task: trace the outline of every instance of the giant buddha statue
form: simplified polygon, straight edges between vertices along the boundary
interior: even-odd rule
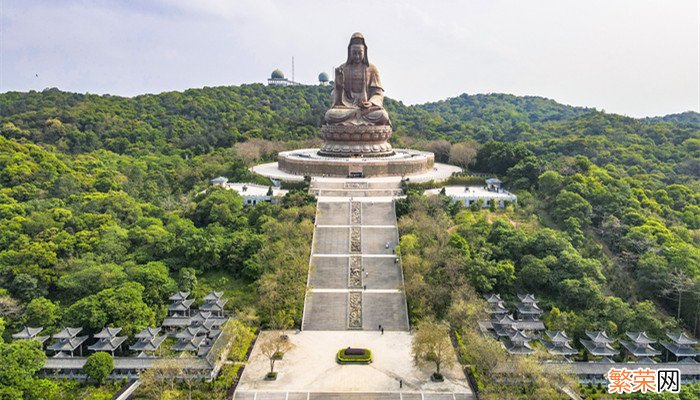
[[[324,125],[320,128],[325,143],[318,153],[325,156],[349,157],[354,156],[384,156],[393,154],[392,147],[386,142],[392,132],[391,124],[387,113],[383,106],[384,90],[382,86],[377,68],[368,62],[367,49],[363,35],[355,32],[351,37],[347,53],[347,61],[336,69],[331,107],[324,115]]]

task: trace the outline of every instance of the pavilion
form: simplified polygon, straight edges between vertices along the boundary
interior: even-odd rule
[[[580,339],[581,344],[594,356],[599,357],[611,357],[619,354],[619,351],[615,349],[610,345],[615,341],[610,339],[607,334],[603,331],[592,332],[586,331],[586,334],[591,340]]]
[[[700,353],[692,346],[697,344],[699,342],[691,338],[681,331],[680,333],[667,333],[666,336],[671,339],[672,342],[659,341],[660,343],[668,352],[666,357],[668,360],[668,353],[673,354],[678,362],[693,363],[698,363],[694,360]]]
[[[113,357],[115,351],[119,349],[125,340],[126,342],[127,336],[116,336],[121,332],[122,328],[117,328],[105,327],[103,330],[92,336],[99,340],[92,345],[88,346],[88,349],[97,352],[109,352]]]
[[[158,336],[158,334],[161,330],[161,328],[146,328],[134,336],[139,340],[128,348],[132,351],[136,351],[140,352],[138,357],[155,357],[155,353],[167,336],[165,335]],[[150,355],[147,353],[150,352]]]
[[[535,350],[528,344],[532,339],[521,331],[517,331],[502,343],[503,345],[510,354],[523,354],[527,355],[532,354]]]
[[[484,296],[487,302],[487,306],[486,310],[489,314],[493,316],[498,315],[498,316],[508,314],[508,309],[504,306],[503,301],[498,294],[491,294]]]
[[[517,306],[518,314],[519,318],[525,321],[538,321],[543,312],[538,306],[534,295],[530,294],[524,295],[518,295],[520,302]]]
[[[171,296],[170,299],[172,302],[168,307],[168,315],[172,317],[190,317],[190,306],[194,303],[195,299],[187,299],[187,296],[189,296],[189,292],[180,292],[175,295]]]
[[[224,292],[212,292],[203,298],[204,302],[199,308],[200,312],[210,312],[216,316],[223,317],[224,313],[224,307],[228,300],[226,299],[222,299]]]
[[[632,340],[630,341],[620,340],[620,342],[627,350],[630,354],[639,359],[641,359],[647,362],[652,362],[651,357],[659,356],[662,353],[654,348],[650,345],[657,342],[656,340],[651,338],[644,332],[626,332],[626,335]]]
[[[88,339],[88,335],[82,336],[77,336],[82,330],[82,328],[72,328],[68,327],[53,335],[52,339],[57,339],[57,341],[47,347],[47,350],[56,352],[56,357],[65,357],[69,353],[72,358],[76,349],[77,349],[82,356],[82,344]]]
[[[14,339],[25,339],[29,340],[31,339],[36,340],[43,344],[49,337],[48,335],[42,336],[38,336],[39,333],[43,331],[43,327],[33,328],[29,327],[25,327],[20,331],[10,336]]]
[[[547,331],[546,334],[550,340],[540,340],[544,345],[550,354],[554,355],[565,356],[569,356],[573,355],[578,354],[578,351],[571,346],[569,342],[570,340],[564,331]]]

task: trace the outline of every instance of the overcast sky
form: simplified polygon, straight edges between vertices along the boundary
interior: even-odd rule
[[[584,0],[382,1],[162,0],[81,1],[77,0],[0,0],[0,92],[56,87],[67,91],[131,95],[213,86],[265,82],[273,68],[281,68],[291,78],[291,58],[295,58],[295,80],[314,84],[320,71],[329,72],[345,60],[347,42],[355,30],[365,34],[370,62],[378,66],[387,95],[410,104],[439,100],[465,93],[506,93],[544,96],[566,104],[588,106],[637,117],[700,110],[700,0]]]

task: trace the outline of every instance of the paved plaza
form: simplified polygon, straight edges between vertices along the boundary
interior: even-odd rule
[[[287,393],[302,393],[305,400],[310,392],[317,399],[341,398],[346,399],[404,399],[419,398],[412,395],[424,393],[424,399],[471,399],[471,392],[459,367],[455,366],[444,372],[446,382],[436,383],[430,381],[429,376],[433,371],[431,367],[420,369],[415,367],[410,355],[411,335],[407,332],[385,332],[383,336],[378,332],[347,331],[343,332],[304,331],[297,334],[289,332],[289,337],[294,346],[275,367],[279,377],[274,381],[266,381],[262,379],[269,370],[269,360],[262,355],[257,347],[252,353],[238,387],[235,400],[253,399],[257,391],[257,399],[270,398],[286,398]],[[370,348],[373,352],[374,362],[369,365],[340,365],[335,362],[335,356],[338,350],[348,346]],[[276,335],[280,333],[267,331],[260,335]],[[399,388],[399,380],[403,380],[403,388]],[[327,392],[335,392],[336,396],[328,396]],[[353,397],[362,393],[366,397]]]

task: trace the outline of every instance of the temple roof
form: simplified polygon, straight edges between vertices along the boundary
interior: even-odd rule
[[[646,333],[642,331],[643,332],[626,332],[626,335],[633,341],[638,344],[652,344],[657,342],[656,340],[649,337]]]
[[[537,301],[534,296],[533,294],[529,294],[521,295],[523,294],[518,294],[518,297],[522,303],[536,303]]]
[[[104,339],[116,337],[122,329],[121,327],[114,328],[112,327],[105,327],[99,332],[92,336],[95,338],[100,339]]]
[[[523,303],[518,305],[517,307],[519,314],[530,314],[541,315],[543,312],[537,305],[536,303]]]
[[[567,342],[570,340],[564,331],[546,331],[546,335],[550,338],[551,342],[556,343],[560,343]]]
[[[206,333],[206,329],[202,327],[188,327],[175,334],[175,337],[179,339],[189,339],[198,335]]]
[[[693,339],[685,334],[684,332],[679,332],[681,333],[666,333],[666,336],[670,338],[674,342],[678,344],[693,345],[698,343],[698,341]]]
[[[500,296],[499,294],[486,294],[488,295],[484,295],[484,297],[488,303],[502,303],[503,301]]]
[[[534,351],[528,342],[514,342],[509,340],[503,341],[503,345],[510,354],[532,354]]]
[[[189,297],[190,293],[191,292],[177,292],[169,297],[169,300],[172,301],[180,301],[185,300]]]
[[[500,302],[497,302],[493,303],[489,303],[486,308],[486,311],[491,314],[506,314],[510,311]]]
[[[53,344],[46,347],[49,350],[60,352],[62,351],[71,352],[78,348],[83,343],[88,339],[88,335],[79,337],[75,336],[70,338],[62,339]]]
[[[574,355],[578,353],[578,351],[570,345],[568,341],[564,342],[552,342],[544,340],[540,340],[550,354],[559,355]]]
[[[675,356],[680,357],[694,357],[700,354],[697,350],[690,346],[685,344],[679,344],[671,342],[660,341],[660,344],[670,352],[674,354]]]
[[[526,335],[522,332],[521,331],[517,331],[512,335],[511,335],[509,339],[513,342],[520,342],[525,343],[531,341],[531,338]]]
[[[584,346],[592,355],[597,356],[613,356],[619,354],[619,351],[611,347],[609,343],[598,343],[588,340],[580,339],[580,341]]]
[[[205,336],[195,336],[190,339],[181,339],[171,347],[172,350],[177,351],[197,351],[201,345],[202,345],[206,338]]]
[[[209,292],[203,299],[203,301],[216,301],[221,299],[224,293],[225,292]]]
[[[162,343],[168,336],[163,335],[161,336],[155,336],[151,338],[143,338],[139,340],[128,348],[131,350],[134,351],[153,351],[157,350]]]
[[[586,331],[586,335],[594,342],[597,343],[604,343],[609,344],[614,342],[614,340],[610,339],[606,333],[605,331],[591,331],[593,332]]]
[[[493,320],[491,321],[495,324],[502,324],[502,325],[506,324],[513,325],[517,323],[518,321],[513,318],[512,314],[506,314],[508,315],[499,316],[495,316]]]
[[[28,327],[24,327],[22,330],[16,333],[11,335],[12,338],[17,339],[32,339],[36,337],[43,329],[43,327],[34,328]]]
[[[204,321],[210,319],[212,316],[212,312],[208,311],[200,311],[195,314],[195,315],[191,317],[191,320],[196,321]]]
[[[189,309],[194,302],[196,300],[192,299],[187,299],[189,300],[182,300],[176,301],[168,306],[168,310],[171,311],[185,311]]]
[[[161,328],[160,327],[156,328],[152,328],[148,327],[149,328],[145,328],[138,333],[134,336],[135,338],[140,339],[152,338],[156,336],[161,330]]]
[[[61,331],[57,333],[52,336],[54,339],[67,339],[75,337],[79,333],[82,331],[82,328],[76,328],[66,327],[61,330]]]
[[[222,311],[224,310],[224,306],[227,302],[229,300],[225,299],[220,299],[222,300],[209,300],[204,302],[200,307],[200,312],[203,311]]]
[[[99,340],[95,344],[88,346],[88,350],[99,351],[105,351],[112,352],[116,350],[127,338],[127,336],[120,337],[103,338]]]
[[[646,343],[641,344],[632,341],[628,341],[620,340],[620,343],[632,354],[636,357],[651,357],[661,355],[661,352],[653,348],[650,344]]]

